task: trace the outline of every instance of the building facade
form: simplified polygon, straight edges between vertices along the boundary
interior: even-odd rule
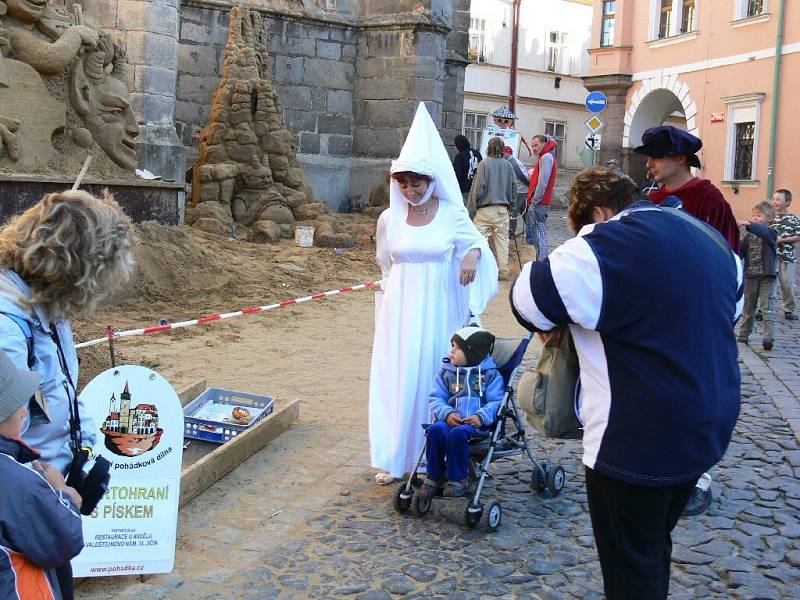
[[[769,197],[774,189],[786,188],[800,192],[800,173],[795,167],[800,127],[792,109],[792,86],[800,75],[800,5],[794,0],[615,0],[594,0],[589,72],[584,79],[587,89],[605,91],[611,103],[603,115],[605,122],[601,157],[621,156],[627,172],[640,181],[645,175],[644,161],[630,150],[640,144],[644,129],[664,123],[679,125],[702,139],[704,146],[700,154],[702,166],[696,173],[720,187],[739,217],[746,217],[754,204]]]
[[[526,141],[536,134],[552,135],[559,143],[558,165],[568,170],[580,169],[582,165],[578,152],[585,144],[586,130],[583,123],[589,116],[584,106],[586,93],[581,76],[587,73],[592,14],[592,0],[540,0],[536,2],[522,0],[519,4],[515,105],[513,110],[517,116],[516,129]],[[462,131],[478,147],[480,139],[480,132],[491,120],[491,113],[502,105],[509,105],[513,77],[512,52],[514,29],[514,0],[483,0],[471,2],[469,58],[473,62],[467,67],[464,88],[464,113]],[[520,159],[530,165],[532,158],[523,148],[520,152]]]

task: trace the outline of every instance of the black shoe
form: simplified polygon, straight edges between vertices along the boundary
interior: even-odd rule
[[[682,516],[694,516],[704,513],[711,503],[712,497],[711,488],[704,490],[696,486],[695,487],[682,512]]]
[[[761,310],[757,310],[755,314],[755,320],[758,321],[763,321],[763,315]]]
[[[767,351],[772,350],[773,348],[773,341],[771,340],[763,340],[763,349]]]
[[[792,313],[790,312],[786,312],[785,315],[785,319],[790,321],[794,321],[798,319],[798,317]]]

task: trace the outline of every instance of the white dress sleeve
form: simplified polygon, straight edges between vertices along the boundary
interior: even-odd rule
[[[474,248],[480,249],[481,253],[477,268],[475,280],[466,289],[466,309],[477,315],[482,314],[489,302],[498,293],[498,267],[487,241],[469,219],[466,211],[457,208],[453,211],[454,215],[452,221],[455,247],[453,257],[454,277],[459,278],[461,262],[468,251]]]
[[[380,216],[377,223],[376,236],[376,261],[382,273],[384,280],[388,275],[392,265],[392,260],[389,248],[387,235],[388,219],[389,210],[385,210]]]

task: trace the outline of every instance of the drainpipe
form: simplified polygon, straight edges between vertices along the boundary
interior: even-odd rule
[[[776,51],[774,63],[774,69],[772,99],[772,105],[770,129],[769,150],[769,158],[767,176],[767,197],[770,199],[774,191],[775,183],[774,173],[775,169],[776,137],[777,121],[778,117],[782,54],[782,50],[784,35],[785,0],[780,0],[777,25]]]
[[[519,17],[521,0],[513,0],[512,15],[512,34],[511,57],[510,80],[509,108],[512,112],[516,112],[515,104],[516,94],[517,75],[518,63],[518,48],[519,26]]]

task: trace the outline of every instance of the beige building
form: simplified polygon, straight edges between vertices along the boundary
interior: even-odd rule
[[[586,131],[583,123],[589,116],[584,106],[586,91],[580,77],[586,73],[592,14],[591,0],[546,0],[515,2],[511,0],[472,0],[470,12],[470,58],[473,62],[466,69],[464,88],[464,112],[463,131],[475,147],[479,147],[481,131],[492,121],[491,114],[501,106],[510,104],[512,78],[516,81],[514,113],[519,117],[515,127],[526,141],[536,134],[546,134],[555,137],[559,144],[558,162],[564,171],[580,169],[582,165],[577,151],[584,146]],[[512,65],[515,4],[519,4],[517,54],[516,65]],[[524,148],[520,152],[520,158],[529,165],[533,160]]]
[[[747,216],[752,205],[767,198],[775,188],[788,188],[800,194],[800,173],[796,166],[800,142],[800,126],[793,100],[793,85],[800,77],[800,3],[795,0],[594,0],[589,70],[584,82],[588,90],[603,90],[610,99],[609,108],[600,116],[606,121],[601,157],[622,157],[626,170],[637,180],[644,178],[644,161],[630,150],[639,144],[643,130],[664,123],[679,125],[703,139],[704,147],[700,154],[702,166],[697,173],[722,189],[738,216]]]

